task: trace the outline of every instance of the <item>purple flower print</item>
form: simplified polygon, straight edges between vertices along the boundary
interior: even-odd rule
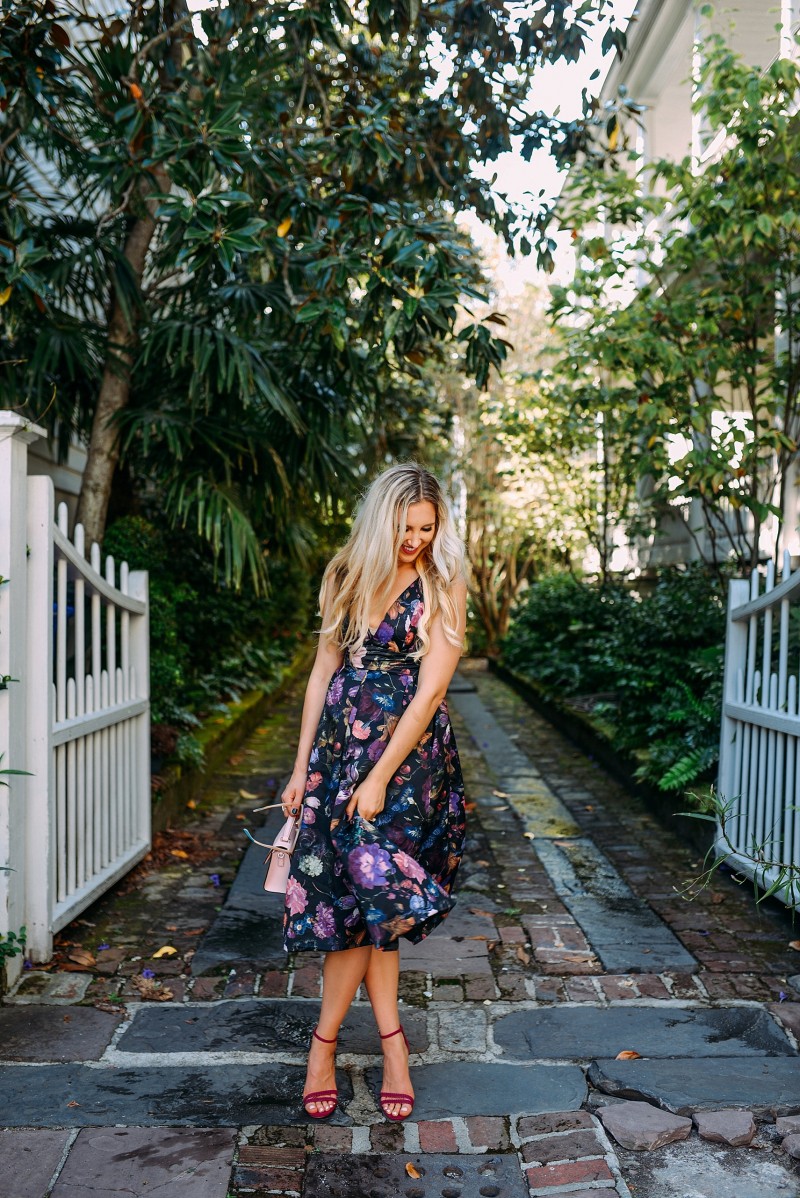
[[[306,908],[308,900],[307,890],[290,874],[287,885],[286,898],[286,907],[293,916],[301,914]]]
[[[420,881],[424,880],[426,876],[426,872],[415,859],[408,854],[402,851],[397,851],[394,855],[394,863],[401,873],[407,877]]]
[[[351,875],[356,884],[368,887],[376,887],[384,884],[387,872],[392,868],[391,859],[386,851],[377,846],[364,845],[353,849],[348,855],[348,864]]]
[[[328,701],[331,703],[338,703],[342,696],[344,684],[343,677],[341,674],[333,678],[330,685],[328,695]]]
[[[386,742],[379,740],[373,740],[368,747],[367,751],[367,755],[370,761],[375,762],[381,757],[385,748]]]
[[[314,934],[322,939],[326,939],[335,935],[336,931],[336,926],[333,908],[325,903],[319,903],[316,908],[315,915],[312,923],[312,927]]]
[[[322,780],[322,774],[316,770],[308,775],[305,789],[306,793],[310,792],[316,789]]]
[[[316,812],[307,805],[303,808],[302,824],[307,826],[315,824],[316,819]]]

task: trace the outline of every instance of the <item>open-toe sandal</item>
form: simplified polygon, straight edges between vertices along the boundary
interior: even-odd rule
[[[409,1117],[413,1111],[414,1101],[413,1095],[380,1091],[380,1103],[382,1111],[386,1118],[392,1121],[403,1121]],[[393,1032],[379,1037],[383,1040],[401,1034],[410,1054],[410,1046],[402,1026]],[[396,1105],[406,1105],[410,1107],[409,1111],[403,1115],[391,1113],[387,1108]]]
[[[302,1098],[303,1107],[308,1116],[315,1119],[329,1118],[335,1111],[337,1107],[338,1093],[336,1088],[322,1091],[305,1093]],[[320,1036],[315,1028],[312,1033],[313,1038],[328,1044],[335,1044],[338,1038],[328,1039]],[[322,1110],[313,1111],[308,1109],[311,1103],[321,1106]]]

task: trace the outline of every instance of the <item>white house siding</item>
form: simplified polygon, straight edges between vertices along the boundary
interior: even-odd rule
[[[87,455],[84,446],[74,439],[70,444],[65,462],[58,461],[54,442],[42,439],[31,443],[28,452],[28,476],[48,475],[54,483],[56,506],[63,501],[67,504],[71,525],[73,524]]]

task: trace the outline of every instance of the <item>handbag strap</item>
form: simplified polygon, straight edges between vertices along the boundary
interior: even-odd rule
[[[283,845],[267,844],[258,840],[250,833],[248,829],[243,829],[244,834],[255,844],[261,847],[274,851],[287,853],[291,855],[292,850]]]

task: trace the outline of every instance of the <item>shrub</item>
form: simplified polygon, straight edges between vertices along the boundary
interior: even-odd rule
[[[640,762],[636,775],[669,790],[678,790],[709,775],[718,753],[725,619],[725,587],[715,575],[695,566],[663,570],[645,592],[615,584],[604,588],[563,575],[547,578],[531,587],[520,604],[502,650],[503,663],[532,678],[551,693],[570,696],[589,695],[599,697],[593,708],[611,727],[614,746],[635,754]]]

